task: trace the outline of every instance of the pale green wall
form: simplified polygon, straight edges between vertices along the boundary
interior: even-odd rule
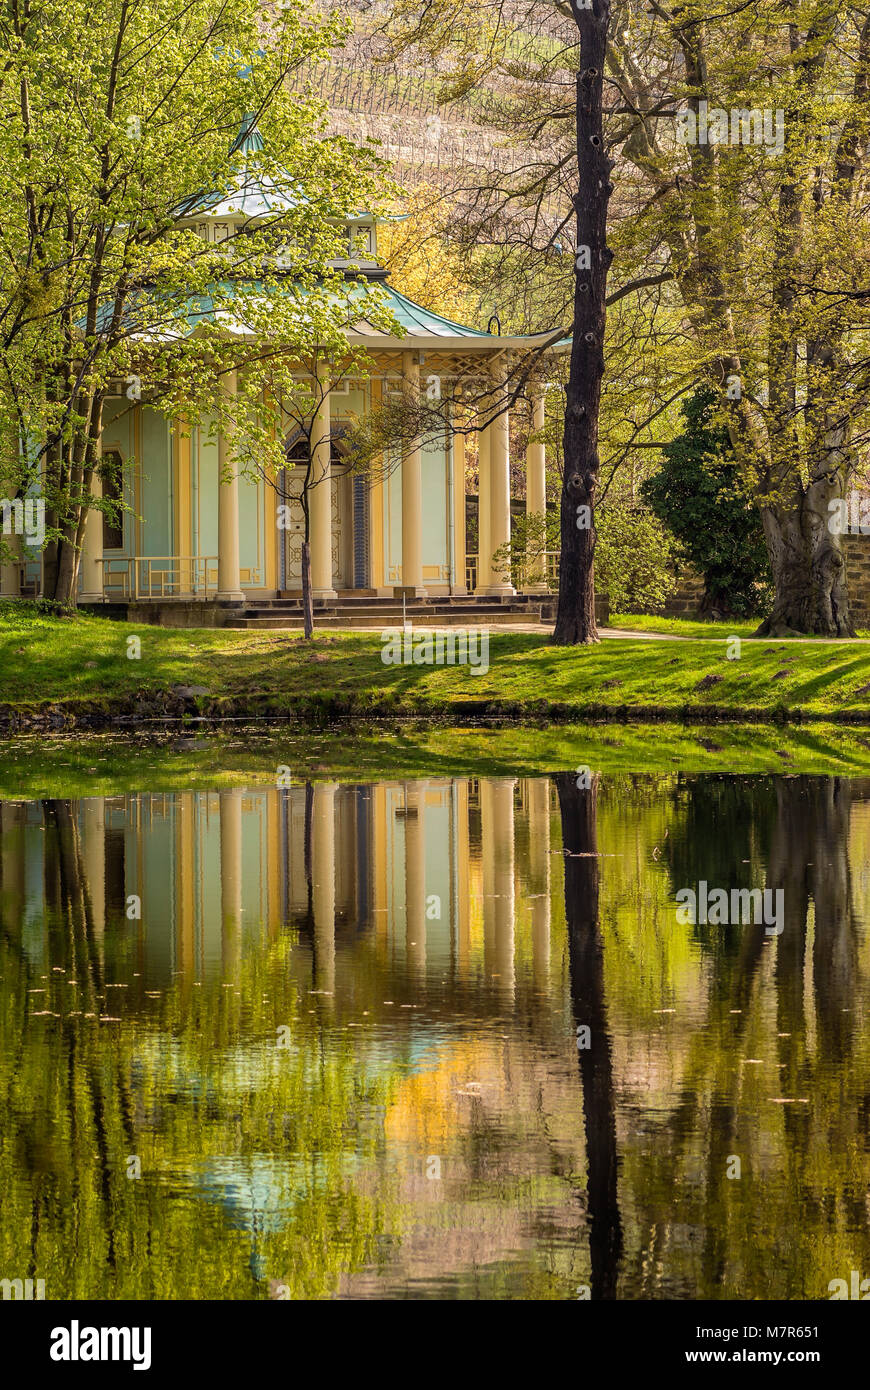
[[[192,446],[192,506],[195,535],[198,527],[198,544],[190,553],[218,556],[218,448],[216,434],[211,434],[214,417],[206,416],[199,428],[193,431]],[[274,533],[264,534],[264,481],[241,476],[239,483],[240,569],[259,569],[259,585],[265,585],[266,545],[277,544]]]
[[[242,476],[239,481],[240,569],[258,569],[259,573],[256,582],[252,573],[250,582],[265,585],[265,543],[275,544],[275,534],[264,537],[263,499],[262,494],[265,483]]]
[[[446,566],[448,561],[447,508],[447,458],[444,445],[428,446],[423,448],[422,467],[422,507],[423,529],[422,562],[424,566]],[[391,565],[401,564],[402,550],[402,506],[401,465],[394,459],[388,464],[389,475],[384,488],[384,532],[387,551],[385,570],[385,584],[390,582],[387,576]],[[440,582],[429,576],[427,583]]]
[[[195,554],[217,556],[218,536],[217,483],[218,471],[218,450],[216,434],[210,434],[213,418],[206,417],[198,429],[194,430],[192,443],[193,483],[194,490],[193,503],[194,526],[197,542]]]
[[[143,406],[141,413],[142,460],[140,505],[142,521],[140,554],[158,556],[170,556],[174,551],[172,496],[171,441],[170,424],[157,410]]]
[[[424,446],[422,461],[422,507],[423,523],[422,562],[424,566],[438,565],[444,567],[447,563],[447,475],[444,442],[436,446]]]

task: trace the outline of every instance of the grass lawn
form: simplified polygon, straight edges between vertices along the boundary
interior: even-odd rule
[[[607,627],[641,632],[724,641],[728,636],[737,635],[744,639],[751,638],[758,625],[758,619],[726,623],[645,615],[623,614],[611,614]],[[870,640],[870,630],[857,629],[858,639]],[[824,641],[824,638],[777,639],[777,640]],[[764,642],[769,639],[756,639]]]
[[[173,687],[196,687],[187,708],[208,715],[436,715],[442,719],[486,713],[535,723],[587,717],[702,717],[705,710],[757,717],[800,712],[817,718],[864,715],[870,723],[870,646],[833,642],[746,641],[737,660],[726,660],[726,628],[720,638],[701,641],[609,640],[588,648],[556,648],[541,634],[501,632],[490,636],[489,670],[427,665],[383,665],[379,633],[323,633],[308,644],[295,632],[180,630],[117,623],[87,615],[65,620],[41,616],[26,604],[10,604],[0,615],[0,704],[6,714],[36,712],[154,715],[164,694],[172,713]],[[141,641],[140,658],[128,658],[128,637]]]

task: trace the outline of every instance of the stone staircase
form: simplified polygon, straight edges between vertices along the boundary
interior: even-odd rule
[[[330,600],[314,600],[315,629],[379,629],[401,626],[404,619],[417,627],[504,627],[528,625],[549,621],[549,617],[542,617],[542,608],[551,609],[554,600],[548,596],[519,596],[505,600],[446,596],[407,600],[403,606],[401,598],[380,598],[372,594],[356,592]],[[301,597],[295,595],[271,599],[251,601],[225,621],[225,626],[248,629],[302,629],[303,621]]]
[[[416,627],[505,628],[552,623],[555,617],[556,595],[518,595],[502,599],[458,596],[437,596],[406,600],[404,607],[401,599],[357,591],[331,600],[314,600],[314,621],[316,630],[400,628],[404,619]],[[277,598],[250,601],[225,618],[224,626],[246,629],[301,629],[303,625],[302,598],[295,594]],[[597,605],[598,622],[607,622],[606,605]]]

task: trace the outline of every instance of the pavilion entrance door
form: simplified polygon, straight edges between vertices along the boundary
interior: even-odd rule
[[[332,525],[332,570],[333,586],[337,589],[346,589],[354,587],[352,504],[351,478],[345,473],[340,473],[334,468],[331,481]],[[303,465],[284,469],[284,494],[281,500],[289,507],[288,526],[278,534],[284,538],[283,588],[290,591],[302,591],[302,546],[304,539],[304,514],[301,500],[306,470]]]

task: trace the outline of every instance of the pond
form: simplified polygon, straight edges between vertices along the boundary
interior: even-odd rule
[[[870,1044],[867,1031],[870,779],[846,776],[602,773],[329,780],[328,768],[312,779],[186,789],[0,801],[0,1277],[43,1280],[47,1299],[519,1298],[829,1298],[830,1281],[870,1268]]]

